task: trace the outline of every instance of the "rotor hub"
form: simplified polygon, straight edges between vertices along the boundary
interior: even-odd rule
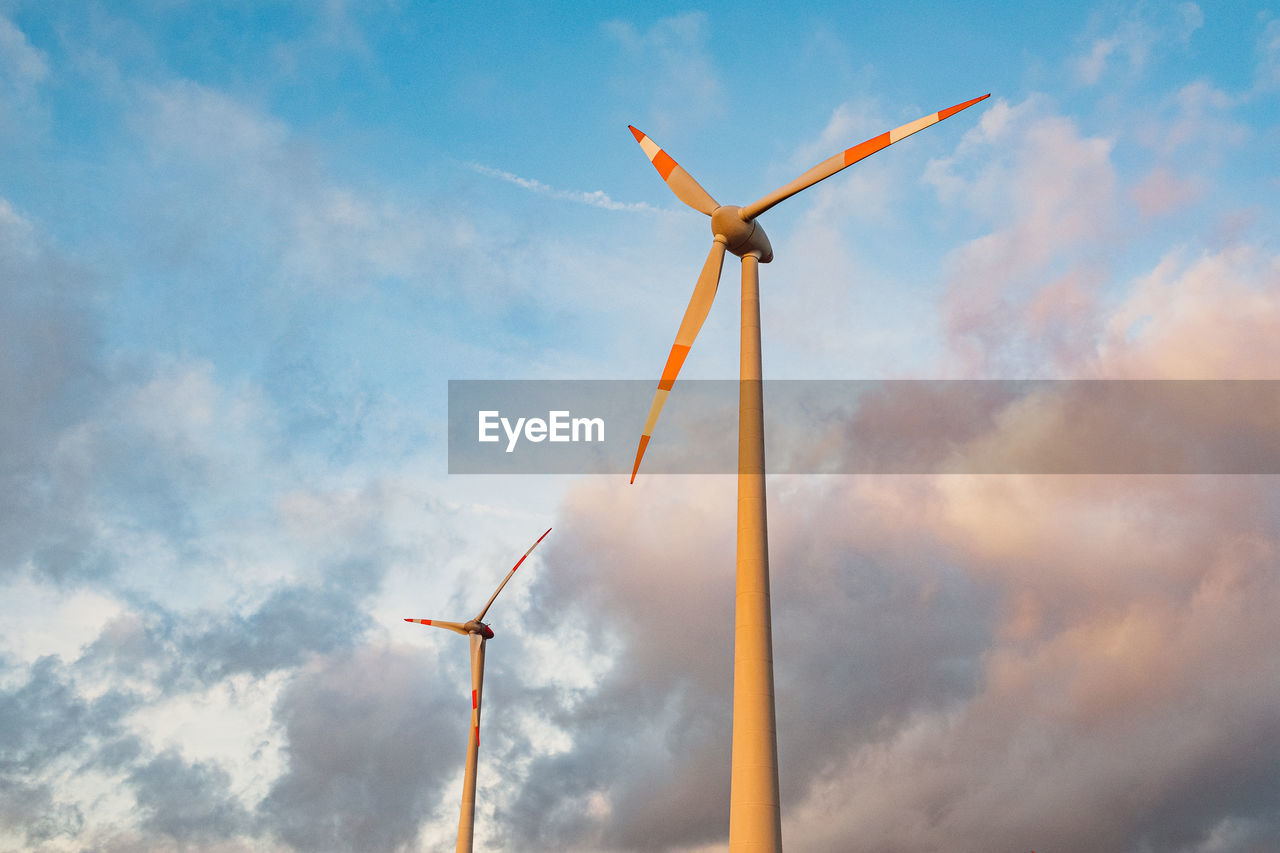
[[[763,229],[756,220],[743,220],[739,206],[723,205],[715,209],[711,216],[711,227],[716,239],[724,241],[728,251],[737,256],[742,257],[749,254],[755,254],[761,263],[769,263],[773,257],[771,245]]]
[[[468,634],[475,634],[487,639],[493,639],[494,633],[488,625],[478,620],[473,619],[465,624],[464,627]]]

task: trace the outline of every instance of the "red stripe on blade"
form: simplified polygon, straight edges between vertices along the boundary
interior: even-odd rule
[[[639,466],[650,439],[649,435],[642,435],[640,441],[634,464],[630,482],[634,483]]]
[[[653,159],[653,163],[663,179],[666,181],[677,164],[665,151],[660,149]]]
[[[890,145],[890,133],[886,132],[878,136],[845,150],[844,161],[846,167]]]
[[[674,344],[665,366],[658,386],[660,390],[670,391],[675,380],[691,348],[680,344]]]
[[[949,117],[989,97],[990,93],[979,97],[940,111],[938,115],[940,121]]]

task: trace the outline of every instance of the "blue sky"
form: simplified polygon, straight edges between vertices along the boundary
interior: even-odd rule
[[[556,528],[493,610],[477,829],[482,850],[714,851],[726,847],[734,483],[723,477],[448,477],[444,438],[448,379],[657,377],[708,245],[706,223],[663,188],[626,126],[646,131],[723,203],[748,203],[837,151],[925,114],[990,91],[991,99],[884,151],[764,215],[777,259],[762,270],[766,378],[1275,378],[1280,360],[1280,8],[1273,3],[861,4],[606,7],[381,2],[0,2],[0,850],[399,850],[447,848],[454,831],[466,736],[466,649],[400,618],[466,616],[540,532]],[[1280,505],[1274,477],[776,477],[769,488],[784,838],[796,850],[986,850],[1248,851],[1280,847],[1276,791]],[[737,374],[736,262],[728,261],[722,290],[682,375],[722,379]],[[1049,441],[1072,422],[1054,410],[993,424],[992,442]]]

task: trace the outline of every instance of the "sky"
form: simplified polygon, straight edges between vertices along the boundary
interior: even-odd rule
[[[722,203],[749,203],[847,146],[987,91],[991,98],[864,161],[763,215],[777,257],[761,271],[766,379],[1280,379],[1280,6],[1273,1],[926,4],[509,4],[339,0],[0,2],[0,850],[206,853],[449,850],[456,828],[468,723],[466,643],[402,618],[468,619],[530,542],[554,528],[491,610],[476,823],[478,850],[718,852],[727,848],[735,484],[730,476],[449,476],[446,457],[448,379],[657,379],[708,246],[706,223],[664,188],[626,127],[645,130]],[[1258,853],[1280,847],[1280,483],[1274,475],[882,475],[770,477],[769,516],[783,841],[793,850]],[[737,263],[734,258],[683,377],[736,377]],[[987,442],[1052,441],[1074,429],[1069,408],[993,422]],[[904,424],[928,424],[929,410],[906,407]]]

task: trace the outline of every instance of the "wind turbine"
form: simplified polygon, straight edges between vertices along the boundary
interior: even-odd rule
[[[472,711],[460,818],[455,853],[471,853],[473,838],[476,773],[486,641],[494,637],[494,632],[482,620],[504,587],[527,557],[550,532],[549,528],[525,553],[512,568],[476,617],[465,623],[426,619],[407,618],[403,621],[442,628],[469,637],[472,692]]]
[[[772,261],[772,246],[756,218],[775,205],[900,140],[953,115],[989,97],[989,93],[880,134],[827,159],[789,183],[745,207],[719,204],[695,179],[639,129],[628,127],[673,194],[687,205],[710,217],[713,243],[681,323],[660,380],[638,446],[631,478],[633,484],[660,412],[715,297],[726,250],[742,258],[737,546],[734,686],[730,818],[730,851],[781,851],[781,837],[768,570],[758,264]]]

